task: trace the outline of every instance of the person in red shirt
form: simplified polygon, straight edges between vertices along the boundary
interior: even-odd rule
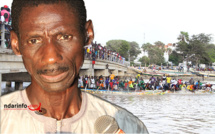
[[[112,79],[109,84],[110,84],[111,90],[112,92],[113,90],[113,84]]]
[[[182,79],[178,79],[178,85],[181,85],[182,83]]]
[[[127,89],[128,83],[126,79],[124,82],[124,89]]]

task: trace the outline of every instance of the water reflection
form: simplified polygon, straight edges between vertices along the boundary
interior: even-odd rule
[[[135,115],[139,117],[139,119],[143,121],[147,127],[149,132],[152,134],[165,133],[175,133],[173,134],[182,133],[186,133],[191,134],[195,133],[200,134],[206,133],[209,134],[215,133],[215,94],[203,94],[199,95],[195,94],[182,95],[178,94],[163,95],[141,96],[117,95],[109,94],[111,95],[105,95],[99,94],[99,96],[128,110]]]

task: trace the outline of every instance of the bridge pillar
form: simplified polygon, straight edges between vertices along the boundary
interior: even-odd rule
[[[12,82],[8,81],[6,83],[6,88],[10,88],[11,87],[11,83]]]
[[[23,82],[15,82],[15,90],[18,90],[23,89]]]
[[[2,74],[0,72],[0,95],[1,97],[2,87],[1,89],[2,79]]]

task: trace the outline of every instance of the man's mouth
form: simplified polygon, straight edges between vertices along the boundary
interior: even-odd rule
[[[68,76],[69,72],[69,68],[67,67],[62,67],[58,66],[60,67],[52,66],[53,67],[49,66],[51,68],[47,68],[42,70],[38,70],[37,73],[38,74],[39,74],[43,81],[44,80],[46,82],[50,82],[50,83],[54,82],[58,82],[61,81]]]
[[[48,82],[53,83],[51,82],[55,83],[53,82],[58,82],[62,80],[67,77],[68,73],[68,71],[64,72],[58,73],[54,73],[50,75],[46,74],[42,74],[40,75],[42,79],[46,82]]]

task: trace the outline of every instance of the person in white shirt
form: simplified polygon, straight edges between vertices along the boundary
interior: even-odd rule
[[[171,88],[176,88],[177,84],[177,81],[173,78],[171,81]]]
[[[91,79],[91,86],[89,87],[93,88],[96,88],[95,84],[95,80],[93,76],[92,75],[90,81]]]

